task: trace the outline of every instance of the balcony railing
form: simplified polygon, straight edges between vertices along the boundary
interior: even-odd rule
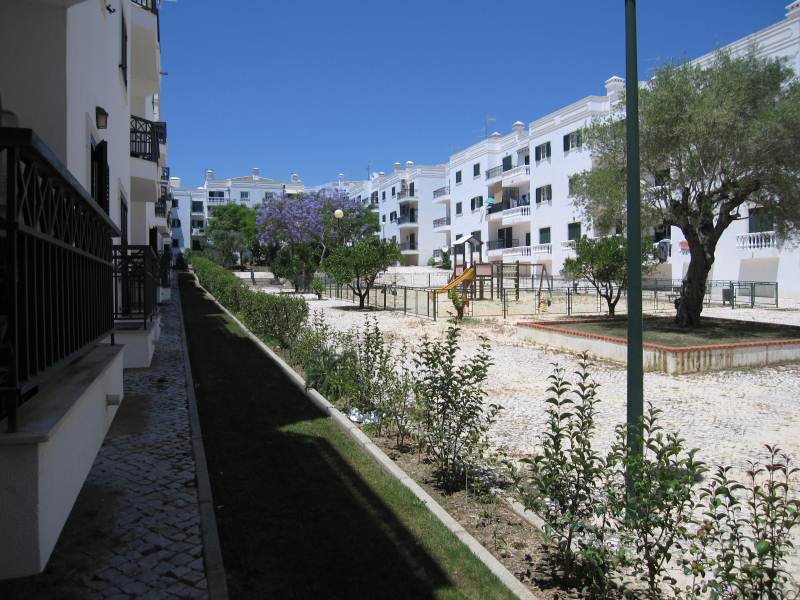
[[[777,240],[775,231],[766,231],[764,232],[757,232],[737,235],[736,240],[737,248],[744,249],[759,249],[772,248],[777,246]]]
[[[485,173],[485,179],[489,180],[502,175],[503,171],[502,165],[498,165],[489,169]]]
[[[166,217],[167,211],[167,201],[164,196],[155,202],[155,207],[154,209],[156,217]]]
[[[506,239],[499,239],[497,240],[491,240],[487,242],[487,248],[489,251],[500,250],[508,248],[513,248],[519,246],[519,239],[504,240]]]
[[[444,186],[433,191],[433,199],[438,198],[449,194],[450,190],[449,186]]]
[[[8,432],[16,431],[18,406],[36,393],[41,385],[56,379],[61,369],[89,351],[112,331],[112,237],[121,235],[118,228],[34,132],[28,129],[0,128],[0,420],[6,418]]]
[[[418,197],[417,189],[412,192],[408,189],[401,189],[397,194],[397,200],[408,199],[414,199]]]
[[[418,247],[417,243],[415,242],[405,241],[407,242],[401,242],[399,246],[401,251],[417,251]]]
[[[158,15],[158,7],[157,0],[131,0],[133,4],[135,4]]]
[[[160,279],[158,258],[150,245],[114,245],[113,250],[113,265],[114,317],[115,327],[121,328],[136,327],[147,328],[156,312],[157,304],[157,287]]]
[[[502,214],[503,219],[522,218],[530,216],[530,207],[526,202],[526,204],[517,206],[504,210]]]
[[[503,256],[531,256],[531,246],[526,245],[524,246],[517,246],[509,248],[504,248],[502,251]]]
[[[160,156],[158,135],[159,133],[157,123],[131,115],[130,120],[130,156],[139,158],[153,162],[157,162]]]
[[[531,246],[531,254],[552,254],[552,243],[541,243],[537,244]]]
[[[404,214],[400,215],[397,221],[399,225],[408,224],[417,224],[418,219],[416,214]]]
[[[451,221],[449,215],[448,217],[444,217],[433,220],[433,228],[437,228],[447,226],[451,224]]]
[[[501,202],[492,204],[487,211],[488,214],[493,214],[501,212],[510,208],[511,206],[508,200]]]
[[[503,178],[509,178],[521,175],[530,175],[530,165],[519,165],[503,172]]]
[[[561,241],[560,246],[563,251],[574,251],[576,246],[576,240],[567,240],[562,242]]]

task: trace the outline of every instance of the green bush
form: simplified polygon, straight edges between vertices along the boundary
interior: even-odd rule
[[[224,306],[241,317],[246,326],[258,336],[276,342],[282,347],[287,348],[291,346],[308,315],[308,308],[304,299],[292,296],[269,294],[250,289],[240,278],[206,258],[192,257],[193,268],[202,286]]]

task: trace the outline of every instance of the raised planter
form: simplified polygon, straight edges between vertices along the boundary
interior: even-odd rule
[[[679,374],[771,365],[800,361],[800,338],[780,340],[762,340],[751,342],[682,346],[671,346],[645,342],[643,346],[643,365],[645,371],[659,371],[671,374]],[[516,331],[518,335],[549,347],[578,353],[586,351],[592,357],[627,363],[627,339],[583,331],[569,327],[573,324],[590,322],[590,320],[573,319],[543,323],[521,322],[517,324]]]

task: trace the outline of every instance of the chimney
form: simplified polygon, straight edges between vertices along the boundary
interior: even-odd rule
[[[385,174],[385,172],[381,171],[378,172],[378,177],[383,177]]]
[[[620,97],[625,88],[625,80],[618,76],[613,76],[605,81],[606,93],[612,106],[620,100]]]
[[[291,180],[293,183],[301,181],[300,180],[299,174],[296,173],[292,173],[291,176]]]
[[[259,167],[256,167],[252,168],[252,176],[255,177],[259,177],[260,175],[260,169]]]
[[[170,177],[169,182],[170,188],[174,188],[175,189],[180,188],[181,184],[181,178],[179,177]]]
[[[399,172],[402,168],[402,166],[400,162],[395,162],[393,165],[393,169],[395,173]]]
[[[795,0],[786,6],[786,19],[796,19],[800,18],[800,0]]]
[[[520,121],[515,121],[512,126],[512,131],[516,132],[517,133],[523,131],[525,127],[524,123]]]
[[[409,170],[413,168],[414,166],[414,162],[409,160],[410,161],[406,161],[406,169]]]
[[[206,180],[210,180],[214,178],[214,171],[210,169],[209,168],[206,172]]]

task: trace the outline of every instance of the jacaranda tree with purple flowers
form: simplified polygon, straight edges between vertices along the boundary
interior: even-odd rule
[[[323,259],[335,248],[375,234],[378,228],[377,214],[369,210],[358,201],[349,197],[346,191],[338,189],[324,189],[290,196],[283,194],[270,197],[258,211],[256,222],[258,239],[272,251],[267,252],[274,257],[270,265],[275,276],[289,279],[298,291],[306,289]],[[340,208],[343,213],[342,219],[335,219],[334,212]]]

